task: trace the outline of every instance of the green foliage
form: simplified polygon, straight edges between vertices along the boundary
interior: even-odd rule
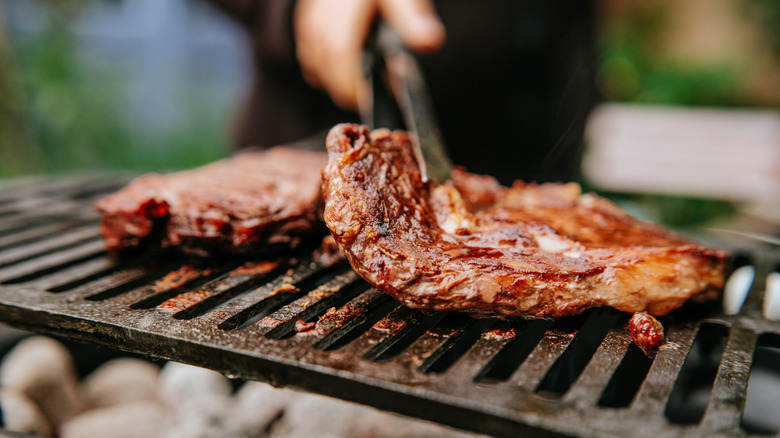
[[[656,220],[667,225],[683,227],[701,225],[722,218],[728,217],[736,212],[736,208],[734,204],[726,201],[711,199],[685,197],[662,195],[647,195],[646,202],[656,212]]]
[[[71,41],[54,28],[50,28],[44,35],[20,43],[18,50],[26,93],[28,97],[36,134],[44,153],[45,169],[49,171],[72,170],[84,168],[111,168],[112,157],[123,163],[122,156],[127,156],[130,142],[130,132],[124,127],[116,110],[119,106],[118,98],[113,96],[117,88],[117,79],[113,78],[106,72],[84,72],[74,59]],[[104,153],[110,143],[117,149],[116,153],[108,156]]]
[[[666,8],[673,3],[647,3],[638,14],[607,29],[601,45],[602,58],[600,63],[599,82],[600,91],[605,99],[615,101],[683,106],[711,106],[728,107],[740,105],[739,74],[737,65],[698,65],[673,61],[663,56],[654,36],[662,34],[667,24]],[[692,227],[732,215],[737,211],[734,204],[724,200],[665,195],[613,193],[600,191],[600,193],[619,202],[639,206],[649,219],[672,227]],[[780,12],[780,0],[748,0],[770,3]]]
[[[755,7],[755,15],[765,27],[767,33],[772,40],[775,51],[780,56],[780,1],[776,0],[745,0]]]
[[[658,194],[632,194],[598,190],[584,182],[583,187],[584,192],[594,191],[612,200],[624,208],[631,214],[642,219],[660,223],[667,226],[684,228],[689,227],[704,226],[732,216],[738,211],[737,207],[734,203],[724,200],[695,197]]]
[[[734,106],[739,104],[737,81],[738,77],[734,69],[724,66],[714,68],[708,67],[683,66],[667,61],[648,61],[630,48],[622,47],[611,47],[601,68],[601,90],[605,97],[610,100],[643,103],[698,106]]]
[[[88,64],[78,57],[72,37],[62,16],[55,13],[44,33],[16,41],[16,53],[37,141],[43,152],[43,169],[48,172],[66,172],[84,170],[172,170],[197,166],[223,157],[227,151],[225,110],[220,113],[209,107],[209,96],[183,81],[180,89],[174,91],[182,114],[181,121],[160,130],[150,131],[131,125],[123,72],[106,64]],[[77,16],[75,12],[64,17]]]
[[[652,37],[662,32],[666,24],[665,10],[661,7],[649,5],[644,8],[641,13],[624,22],[619,23],[606,30],[601,47],[602,53],[599,75],[599,84],[603,97],[609,100],[630,102],[677,105],[732,106],[739,104],[739,77],[736,66],[726,65],[711,65],[701,66],[671,61],[660,55]]]

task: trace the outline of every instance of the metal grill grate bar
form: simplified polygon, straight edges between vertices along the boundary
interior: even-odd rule
[[[218,313],[221,322],[218,326],[224,330],[234,330],[245,327],[249,321],[256,321],[258,317],[265,316],[268,302],[268,298],[294,290],[295,285],[308,280],[322,273],[333,266],[333,262],[322,262],[308,259],[291,268],[284,274],[255,289],[246,292],[229,302],[220,306]]]
[[[18,214],[22,211],[45,208],[53,201],[51,199],[40,197],[32,197],[30,198],[25,198],[9,200],[0,205],[0,217],[6,217]]]
[[[619,329],[613,328],[608,333],[580,376],[565,395],[562,401],[580,406],[584,409],[591,408],[596,405],[614,372],[624,357],[630,343],[630,336],[622,327]]]
[[[667,342],[676,348],[667,348],[659,350],[644,382],[631,407],[632,410],[644,416],[662,418],[664,409],[677,377],[696,335],[698,324],[687,323],[679,325],[674,325],[666,329]]]
[[[10,232],[14,232],[21,228],[27,227],[31,225],[43,223],[54,223],[66,220],[88,220],[95,221],[98,215],[90,207],[86,207],[77,202],[73,201],[57,199],[53,199],[33,211],[27,210],[16,211],[6,216],[0,217],[0,236]]]
[[[235,263],[229,262],[223,265],[215,265],[207,267],[202,267],[197,264],[190,264],[186,263],[171,270],[151,284],[151,282],[144,287],[129,291],[116,298],[113,302],[119,305],[126,305],[133,309],[153,309],[170,299],[187,291],[195,290],[216,279],[223,276],[237,267]]]
[[[168,263],[164,265],[151,267],[145,266],[130,268],[115,272],[96,282],[95,286],[100,285],[101,287],[90,291],[92,284],[85,285],[73,291],[72,295],[76,295],[85,294],[85,299],[91,301],[100,301],[110,299],[124,294],[134,290],[147,288],[150,283],[155,282],[161,278],[174,267],[177,263]]]
[[[0,284],[10,284],[26,282],[36,279],[105,254],[103,242],[97,239],[77,242],[58,248],[51,248],[52,253],[44,252],[21,262],[17,261],[11,266],[0,268]]]
[[[273,261],[263,261],[259,262],[249,262],[215,279],[192,291],[186,291],[181,294],[172,297],[158,305],[157,309],[171,314],[178,319],[190,319],[208,312],[220,304],[234,297],[239,294],[260,284],[280,268],[283,262]]]
[[[445,314],[441,313],[421,320],[419,324],[405,334],[405,339],[399,339],[399,344],[394,344],[391,348],[395,348],[403,342],[409,346],[400,349],[400,353],[388,354],[391,350],[387,350],[377,357],[376,360],[387,360],[393,358],[395,362],[424,373],[432,366],[438,356],[444,353],[450,340],[462,334],[467,328],[464,324],[471,322],[467,320],[468,316],[456,314]]]
[[[486,368],[491,359],[495,357],[516,335],[516,331],[512,328],[508,328],[506,322],[498,321],[490,327],[485,330],[469,349],[456,361],[447,369],[441,373],[443,379],[456,381],[466,379],[476,382],[480,376],[480,372]],[[489,386],[485,382],[480,385]]]
[[[4,251],[0,254],[0,269],[15,264],[33,259],[54,251],[70,248],[88,240],[94,240],[99,238],[99,234],[94,226],[87,226],[56,235],[44,241],[33,243],[20,248],[15,248]]]
[[[702,421],[702,430],[732,434],[738,431],[747,393],[747,389],[753,353],[758,337],[754,331],[738,327],[732,327],[729,338],[722,357],[714,385],[710,401]]]
[[[29,280],[26,284],[44,290],[57,293],[70,290],[87,282],[104,276],[121,268],[113,259],[105,257],[94,257],[58,271],[49,275]]]
[[[359,292],[353,287],[360,277],[351,270],[338,275],[300,298],[271,313],[257,323],[262,327],[274,327],[266,336],[272,339],[282,339],[294,333],[296,321],[313,322],[309,321],[324,312],[327,308],[339,305],[353,297]],[[314,329],[315,324],[304,331],[308,332]]]
[[[428,315],[400,306],[394,299],[362,282],[346,263],[303,250],[290,259],[198,260],[170,257],[108,258],[97,235],[97,216],[88,203],[104,191],[118,186],[116,177],[54,181],[39,180],[28,186],[18,184],[12,192],[0,190],[0,237],[0,320],[15,325],[214,369],[224,373],[314,391],[497,436],[540,435],[611,436],[752,436],[740,426],[749,373],[758,337],[768,334],[775,346],[780,324],[760,317],[761,286],[756,286],[740,315],[721,316],[713,306],[663,319],[669,341],[651,361],[629,342],[624,315],[596,309],[581,316],[559,320],[475,320],[462,314],[440,313]],[[727,328],[728,338],[712,387],[711,400],[699,424],[676,424],[665,414],[676,382],[701,325]],[[780,265],[780,251],[744,246],[740,262],[755,264],[757,280]]]
[[[753,265],[755,269],[755,276],[741,309],[738,315],[750,316],[761,315],[764,300],[765,284],[765,280],[768,274],[774,271],[777,260],[772,258],[767,254],[759,253],[753,257]]]
[[[387,295],[375,289],[371,288],[366,291],[334,312],[323,315],[317,324],[318,334],[323,337],[314,344],[315,348],[323,350],[336,350],[351,342],[367,330],[399,304]]]
[[[427,373],[440,373],[444,372],[452,366],[462,361],[464,355],[472,348],[485,332],[485,331],[497,323],[495,319],[483,319],[479,320],[473,320],[465,322],[453,335],[447,338],[444,344],[431,354],[419,368],[420,371]]]
[[[511,383],[524,390],[533,393],[539,383],[557,359],[561,356],[572,341],[576,333],[561,330],[554,325],[552,329],[546,332],[544,336],[536,347],[509,379]]]
[[[0,218],[0,237],[14,236],[19,233],[22,233],[28,230],[43,226],[55,224],[55,225],[63,221],[73,220],[71,218],[65,217],[59,219],[52,217],[47,218],[38,216],[32,217],[29,215],[20,214],[10,219],[4,219]]]
[[[508,342],[506,342],[498,353],[482,368],[480,372],[474,379],[480,382],[490,382],[507,381],[518,368],[530,355],[543,338],[548,330],[552,325],[552,321],[548,320],[529,320],[522,323],[517,327],[511,327],[515,333]]]
[[[402,307],[398,307],[377,323],[372,328],[365,336],[365,341],[374,345],[371,349],[364,354],[365,358],[374,361],[383,361],[396,356],[413,342],[430,327],[436,324],[445,314],[438,313],[427,317],[419,311]]]
[[[84,225],[84,221],[65,221],[47,224],[45,223],[39,226],[28,227],[21,231],[16,232],[0,237],[0,250],[6,251],[10,249],[48,239],[52,236],[75,228],[79,226]],[[94,225],[91,227],[94,229]]]

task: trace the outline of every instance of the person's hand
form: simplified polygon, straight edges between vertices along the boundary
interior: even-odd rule
[[[362,62],[364,47],[374,20],[378,15],[394,29],[409,48],[419,52],[428,52],[438,49],[444,43],[445,31],[430,0],[299,0],[294,15],[294,30],[297,54],[305,79],[313,86],[325,90],[338,106],[355,111],[368,95],[368,86],[363,75]]]

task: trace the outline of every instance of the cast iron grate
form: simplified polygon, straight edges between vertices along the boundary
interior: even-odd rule
[[[775,398],[779,396],[780,323],[765,319],[761,312],[766,277],[780,269],[780,252],[777,248],[744,242],[732,245],[735,265],[753,265],[756,274],[745,303],[738,315],[724,316],[717,305],[690,307],[663,318],[669,341],[652,361],[631,344],[625,328],[628,316],[609,309],[597,309],[580,316],[559,320],[476,320],[457,313],[424,314],[403,307],[388,296],[368,286],[344,263],[316,259],[306,252],[282,259],[196,261],[175,257],[113,259],[104,253],[91,203],[127,181],[114,175],[45,180],[29,180],[0,189],[0,321],[20,328],[101,344],[137,353],[214,369],[229,376],[287,385],[491,435],[512,437],[522,433],[581,436],[740,436],[776,434],[780,431],[746,410],[752,390],[766,385],[748,383],[767,373],[774,377]]]

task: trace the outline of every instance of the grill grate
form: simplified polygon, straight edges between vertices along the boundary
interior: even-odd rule
[[[556,321],[475,319],[452,313],[425,314],[399,306],[395,300],[364,283],[344,262],[322,262],[299,253],[298,259],[222,260],[212,263],[170,257],[115,259],[106,256],[97,232],[97,216],[88,205],[127,180],[112,176],[25,181],[0,190],[0,321],[29,330],[88,341],[146,355],[211,368],[230,376],[287,385],[491,435],[514,436],[520,433],[583,436],[744,436],[779,432],[750,424],[743,412],[748,397],[751,368],[775,370],[780,344],[780,324],[761,317],[763,278],[780,269],[780,253],[776,247],[742,243],[733,245],[736,265],[753,264],[756,278],[740,314],[729,317],[718,312],[715,305],[692,307],[663,318],[669,341],[651,361],[632,345],[625,327],[628,316],[609,309],[596,309],[579,316]]]

